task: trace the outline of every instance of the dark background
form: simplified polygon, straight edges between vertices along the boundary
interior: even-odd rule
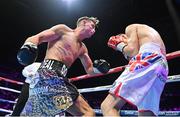
[[[168,53],[179,50],[180,44],[180,40],[178,37],[179,32],[175,26],[180,26],[174,20],[172,16],[168,9],[168,5],[166,4],[166,0],[73,0],[72,3],[68,3],[67,0],[0,0],[0,37],[1,35],[0,44],[0,74],[1,76],[20,81],[24,81],[21,75],[21,70],[24,68],[17,61],[16,56],[17,52],[24,42],[27,37],[34,35],[57,24],[65,24],[71,28],[75,28],[77,19],[82,16],[92,16],[97,17],[100,21],[98,28],[94,36],[90,39],[84,41],[87,46],[89,50],[89,53],[92,59],[93,60],[102,58],[107,60],[111,65],[112,68],[125,65],[128,63],[124,58],[121,53],[115,51],[107,47],[107,42],[110,36],[123,32],[126,26],[132,23],[141,23],[146,24],[156,29],[160,34],[166,46],[167,52]],[[91,87],[103,85],[110,85],[117,78],[120,73],[113,75],[109,75],[99,78],[95,78],[73,83],[79,88]],[[77,60],[70,69],[68,73],[68,77],[72,77],[81,75],[86,74],[79,60]],[[169,75],[179,74],[180,59],[176,58],[168,61],[169,65]],[[46,43],[39,45],[39,55],[37,61],[42,61],[45,54],[46,47]],[[172,2],[175,7],[177,12],[179,12],[179,0],[172,0]],[[179,88],[178,84],[176,84],[172,87]],[[13,86],[15,88],[20,89],[19,87]]]

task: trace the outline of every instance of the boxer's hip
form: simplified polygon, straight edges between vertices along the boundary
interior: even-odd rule
[[[68,68],[63,62],[51,59],[45,59],[41,64],[38,70],[38,73],[41,75],[39,76],[46,79],[53,76],[61,77],[65,78],[68,70]]]
[[[26,107],[27,113],[27,115],[38,115],[40,112],[41,114],[42,115],[54,115],[63,111],[70,107],[73,103],[73,101],[70,92],[69,92],[64,79],[66,75],[67,71],[67,67],[61,62],[54,60],[49,60],[49,59],[43,61],[39,69],[38,70],[39,75],[38,82],[36,82],[35,86],[29,90],[29,95],[30,95],[26,106],[31,105],[31,109],[29,111]]]

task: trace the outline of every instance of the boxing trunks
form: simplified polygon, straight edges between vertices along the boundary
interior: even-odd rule
[[[152,111],[155,115],[158,115],[159,106],[160,98],[162,92],[168,75],[168,67],[167,62],[165,57],[161,52],[160,47],[154,43],[147,43],[140,47],[139,53],[130,60],[129,63],[123,72],[114,83],[112,88],[110,89],[109,93],[116,95],[130,104],[137,106],[139,112],[142,111],[148,110]]]
[[[66,66],[66,65],[59,61],[50,59],[45,59],[41,64],[38,70],[37,70],[39,77],[34,79],[35,83],[34,85],[32,81],[30,85],[32,85],[31,86],[29,90],[29,98],[23,111],[21,115],[36,116],[54,116],[58,114],[63,112],[73,104],[73,99],[74,101],[77,96],[77,89],[71,85],[66,77],[66,74],[68,69]],[[76,97],[73,96],[74,92],[76,95]]]

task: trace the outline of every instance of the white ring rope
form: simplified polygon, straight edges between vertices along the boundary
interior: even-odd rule
[[[178,75],[176,75],[168,76],[168,81],[167,79],[166,83],[175,82],[179,82],[180,80],[180,74]]]
[[[3,90],[9,91],[17,93],[21,93],[22,92],[14,89],[3,87],[0,86],[0,89]]]
[[[0,102],[6,102],[16,104],[17,102],[16,101],[12,101],[3,99],[0,99]]]
[[[7,109],[0,108],[0,112],[12,113],[14,111],[10,110],[5,110]]]
[[[89,88],[78,89],[79,92],[82,93],[94,92],[101,91],[109,90],[112,86],[113,85],[108,85],[106,86],[101,86]]]

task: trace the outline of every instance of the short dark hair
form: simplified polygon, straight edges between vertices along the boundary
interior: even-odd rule
[[[99,24],[99,20],[95,17],[92,17],[84,16],[82,17],[81,17],[78,19],[76,24],[78,25],[80,21],[85,20],[90,20],[97,26]]]

